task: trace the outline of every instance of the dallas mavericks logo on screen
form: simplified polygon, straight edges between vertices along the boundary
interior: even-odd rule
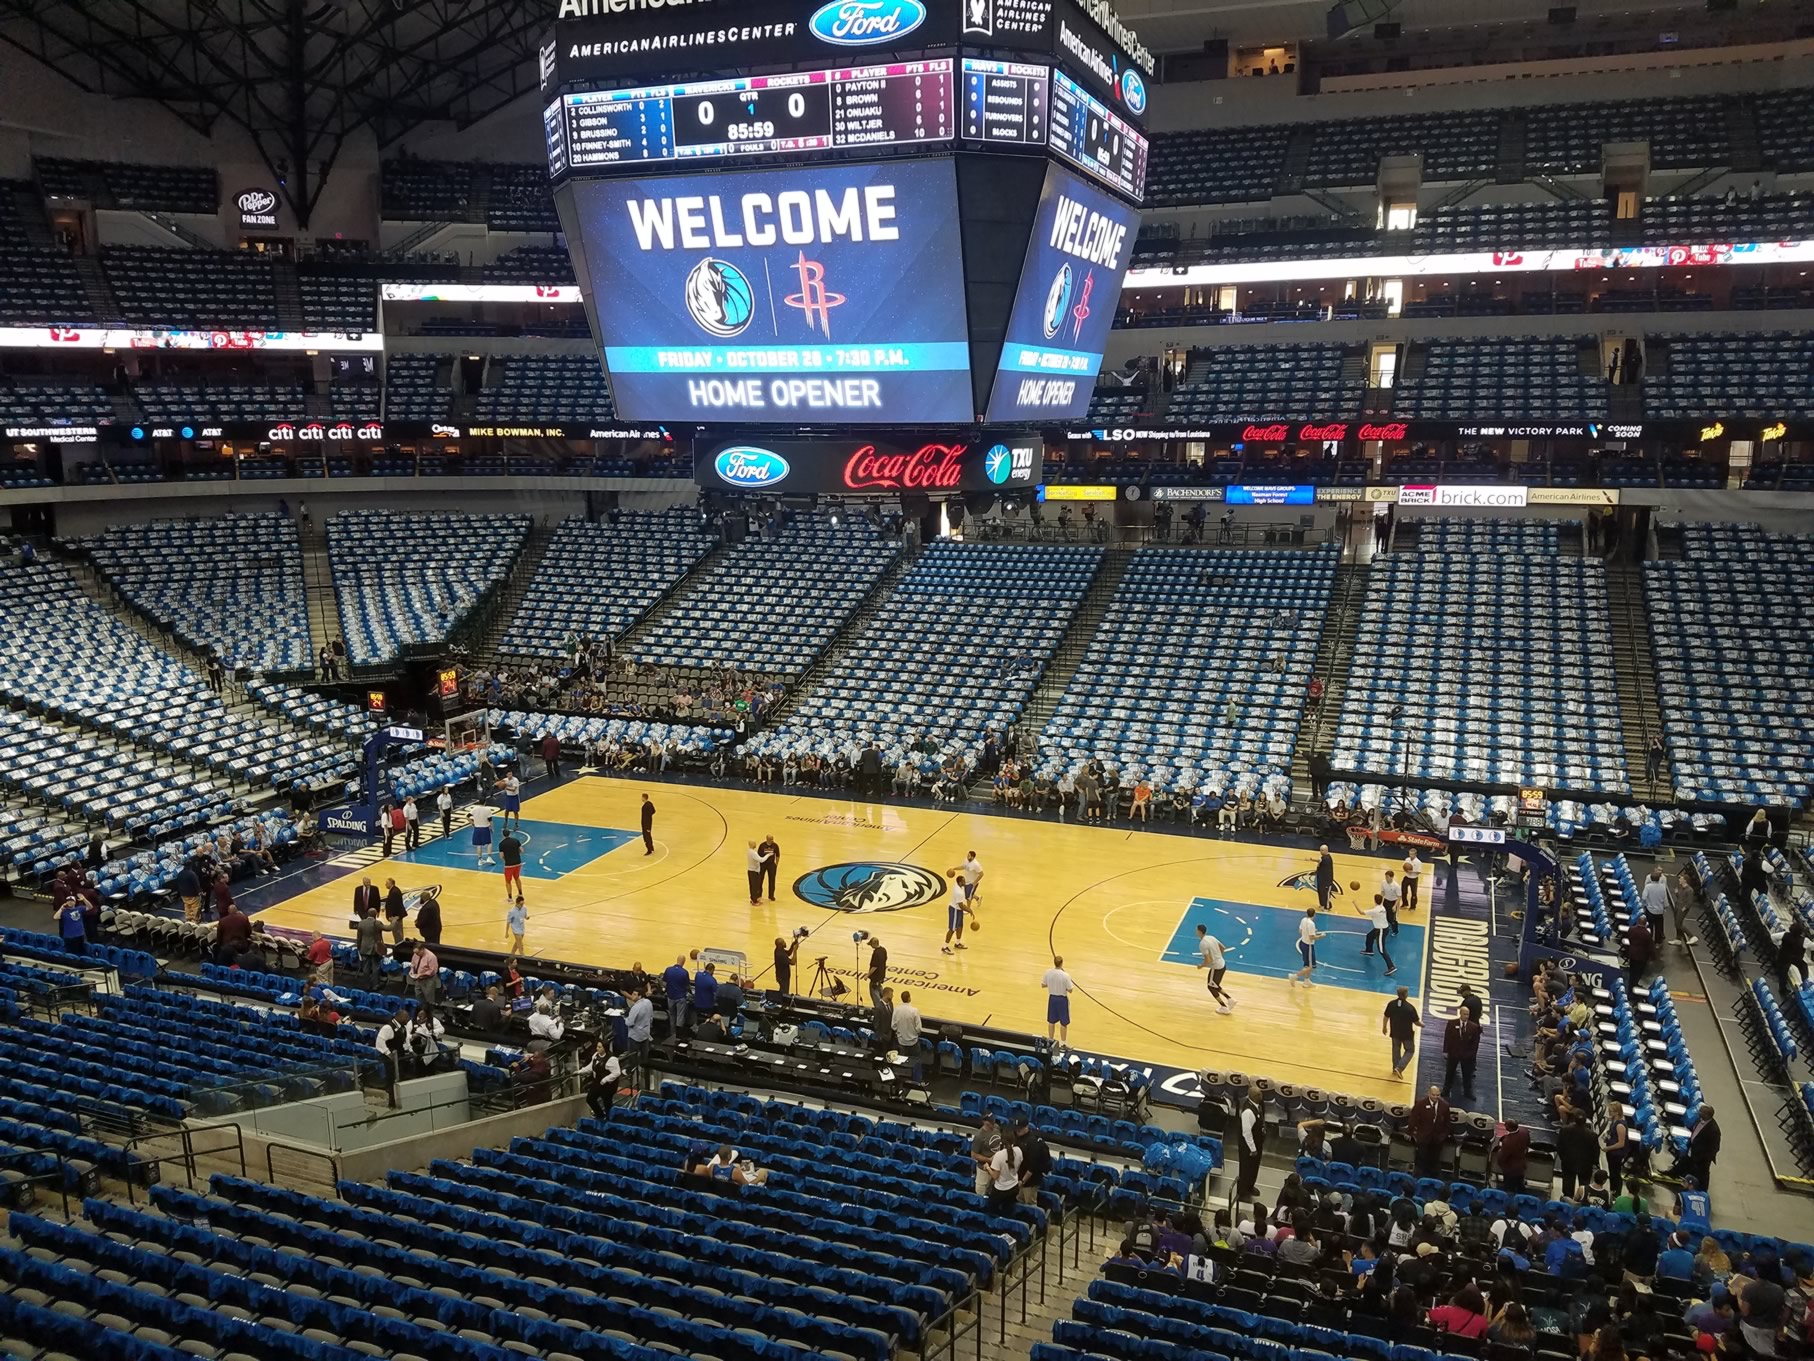
[[[714,336],[726,338],[740,335],[754,318],[753,291],[747,278],[739,269],[725,261],[707,257],[692,268],[685,281],[685,302],[690,316],[701,329]]]
[[[992,484],[1001,485],[1008,481],[1013,471],[1013,461],[1010,449],[1004,444],[997,444],[987,451],[985,458],[985,471]]]
[[[896,862],[847,862],[815,869],[794,882],[795,895],[815,906],[856,913],[904,910],[936,902],[948,891],[944,877],[920,866]]]
[[[1131,67],[1123,71],[1120,82],[1120,93],[1124,105],[1135,115],[1143,114],[1146,107],[1147,95],[1144,83],[1136,70]]]
[[[1055,337],[1062,328],[1069,313],[1073,286],[1073,272],[1069,263],[1065,263],[1060,266],[1051,283],[1045,305],[1042,323],[1045,337],[1049,340]]]
[[[913,31],[924,21],[927,11],[923,0],[833,0],[813,13],[809,21],[809,29],[819,41],[838,46],[866,46],[893,41]]]
[[[785,479],[791,471],[788,461],[777,452],[754,446],[735,446],[718,452],[714,460],[714,468],[718,476],[730,486],[745,488],[758,488],[776,485]]]

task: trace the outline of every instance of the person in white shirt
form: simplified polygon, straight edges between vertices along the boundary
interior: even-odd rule
[[[987,1200],[989,1212],[997,1214],[1007,1214],[1018,1200],[1021,1168],[1023,1159],[1020,1149],[1012,1141],[1005,1141],[990,1159],[990,1190]]]
[[[537,1002],[528,1022],[528,1027],[533,1038],[540,1039],[552,1044],[561,1040],[565,1033],[565,1025],[559,1016],[555,1015],[551,1006],[545,999]]]
[[[749,839],[746,853],[746,869],[751,907],[759,907],[761,899],[762,883],[765,859],[758,849],[758,843],[753,839]]]
[[[472,843],[478,854],[478,866],[485,867],[495,863],[495,857],[491,853],[494,809],[486,806],[474,806],[470,811]]]
[[[444,787],[437,796],[436,805],[440,815],[442,826],[442,836],[446,838],[451,836],[452,813],[454,806],[454,799],[450,789]]]
[[[909,1059],[914,1079],[917,1083],[923,1078],[923,1063],[920,1056],[920,1041],[922,1030],[922,1016],[912,1003],[910,990],[903,990],[891,1014],[891,1022],[897,1051]]]
[[[1234,1009],[1235,999],[1222,988],[1221,984],[1227,970],[1225,950],[1218,938],[1210,934],[1206,926],[1199,924],[1196,929],[1201,960],[1198,966],[1207,970],[1208,981],[1207,990],[1218,1002],[1218,1014],[1227,1014]]]
[[[375,1037],[374,1046],[378,1053],[393,1061],[400,1057],[406,1048],[410,1019],[408,1011],[400,1006],[391,1017],[378,1031]]]
[[[1316,962],[1315,951],[1316,942],[1323,938],[1325,933],[1316,928],[1317,912],[1315,908],[1308,908],[1300,921],[1297,947],[1304,966],[1290,977],[1291,986],[1312,987],[1311,974]]]
[[[1043,976],[1042,985],[1048,994],[1047,1018],[1048,1024],[1048,1043],[1052,1042],[1055,1033],[1059,1041],[1068,1043],[1068,1026],[1070,1019],[1069,997],[1075,987],[1073,979],[1064,969],[1062,956],[1054,956],[1052,965]]]
[[[516,825],[520,827],[521,783],[515,772],[509,772],[498,782],[497,787],[502,796],[502,808],[507,826],[514,817]]]
[[[601,1039],[596,1045],[589,1061],[579,1070],[587,1102],[594,1116],[603,1119],[608,1119],[622,1078],[622,1064]]]
[[[419,809],[414,796],[410,795],[405,800],[403,807],[405,826],[404,848],[406,852],[416,849],[420,843]]]
[[[1387,966],[1386,972],[1389,976],[1397,971],[1387,948],[1386,942],[1390,920],[1381,895],[1376,894],[1372,904],[1363,910],[1369,925],[1362,956],[1372,956],[1376,950]]]
[[[1389,923],[1388,933],[1395,936],[1398,931],[1398,910],[1401,891],[1392,871],[1388,869],[1384,873],[1379,894]]]
[[[962,880],[954,877],[951,886],[951,894],[948,904],[948,927],[944,943],[941,948],[941,953],[952,954],[954,950],[966,949],[962,939],[967,918],[974,910],[969,901],[968,889]]]
[[[979,892],[980,881],[983,876],[983,868],[977,858],[975,850],[971,850],[962,864],[948,872],[960,881],[965,889],[966,900],[974,904]]]
[[[422,1007],[417,1010],[408,1027],[407,1042],[409,1050],[425,1068],[431,1066],[440,1053],[445,1030],[430,1008]]]
[[[1642,907],[1647,917],[1653,940],[1665,940],[1664,928],[1665,916],[1670,905],[1671,897],[1667,881],[1661,868],[1652,868],[1640,891]]]
[[[1402,891],[1401,900],[1401,909],[1407,911],[1416,910],[1419,906],[1420,879],[1424,866],[1420,859],[1416,848],[1412,846],[1401,866]]]

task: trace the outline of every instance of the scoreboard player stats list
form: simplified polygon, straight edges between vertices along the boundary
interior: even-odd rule
[[[618,90],[573,93],[564,96],[567,162],[573,169],[949,141],[954,135],[953,61],[942,59]]]

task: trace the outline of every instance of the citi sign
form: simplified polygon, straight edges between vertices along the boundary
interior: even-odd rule
[[[836,46],[852,47],[867,46],[891,42],[917,29],[924,21],[927,11],[923,0],[833,0],[813,13],[808,23],[809,29],[818,40]]]
[[[343,422],[331,425],[316,422],[298,425],[284,422],[271,427],[267,433],[267,439],[273,442],[339,441],[378,441],[384,438],[382,424],[368,423],[359,425]]]
[[[718,477],[728,485],[741,488],[761,488],[775,485],[785,480],[791,470],[788,461],[777,452],[753,446],[735,446],[719,452],[715,457],[713,466]]]

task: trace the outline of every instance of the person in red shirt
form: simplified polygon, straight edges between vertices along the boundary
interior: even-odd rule
[[[318,932],[313,938],[306,952],[306,958],[313,968],[312,982],[324,986],[331,986],[333,979],[332,944],[325,936]]]
[[[560,741],[552,732],[544,735],[541,744],[541,753],[543,757],[547,776],[552,780],[558,780],[560,773],[559,767]]]
[[[1484,1337],[1488,1327],[1485,1301],[1479,1289],[1472,1282],[1455,1293],[1448,1302],[1429,1311],[1428,1324],[1439,1331],[1470,1339]]]

